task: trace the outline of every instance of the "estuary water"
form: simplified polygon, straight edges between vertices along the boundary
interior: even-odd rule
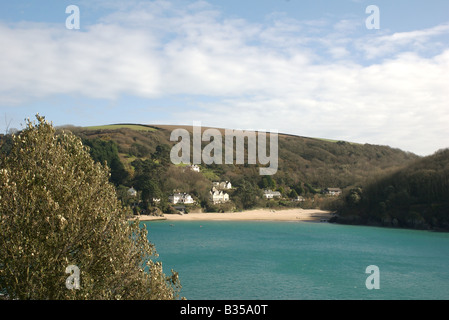
[[[155,244],[166,275],[173,269],[179,273],[182,286],[181,295],[190,300],[240,299],[245,300],[264,300],[367,299],[395,300],[402,299],[449,299],[449,233],[330,224],[331,223],[247,221],[154,221],[142,222],[148,229],[149,240]],[[378,266],[378,272],[366,273],[366,268],[371,265]],[[379,289],[368,289],[366,283],[379,284]]]

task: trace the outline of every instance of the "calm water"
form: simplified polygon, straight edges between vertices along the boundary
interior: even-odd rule
[[[449,299],[449,233],[442,233],[357,226],[348,226],[323,223],[288,222],[236,222],[161,221],[157,222],[144,222],[148,229],[150,241],[155,244],[166,273],[172,268],[178,272],[183,286],[182,295],[189,299],[264,299],[269,300],[312,299]],[[364,272],[369,265],[379,266],[380,289],[367,290],[365,282],[370,275]]]

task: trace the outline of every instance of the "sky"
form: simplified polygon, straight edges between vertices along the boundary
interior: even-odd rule
[[[53,0],[31,1],[16,0],[0,2],[0,134],[10,129],[20,129],[38,113],[57,126],[66,125],[86,126],[123,123],[191,125],[199,121],[204,126],[238,129],[275,130],[281,133],[390,146],[424,156],[449,146],[449,1],[445,0],[238,0],[157,0],[153,1],[85,0],[77,1]],[[65,10],[72,5],[80,11]],[[377,10],[368,10],[373,4]]]

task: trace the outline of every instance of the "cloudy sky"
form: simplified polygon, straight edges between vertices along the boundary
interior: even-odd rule
[[[67,1],[61,0],[29,1],[1,1],[0,11],[0,132],[4,133],[7,127],[21,129],[27,118],[33,118],[36,113],[43,115],[55,125],[72,124],[82,126],[118,123],[169,124],[193,125],[193,121],[200,121],[203,126],[227,127],[237,129],[264,129],[305,136],[386,145],[423,155],[431,154],[441,148],[449,147],[449,0],[415,1],[411,0],[239,0],[107,1],[103,0]],[[70,4],[79,7],[79,29],[67,29],[66,19],[71,24],[75,21],[66,9]],[[379,10],[379,29],[366,28],[377,21],[373,11],[365,11],[369,5],[376,5]]]

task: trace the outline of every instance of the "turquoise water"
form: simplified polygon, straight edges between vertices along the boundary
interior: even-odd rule
[[[155,222],[141,222],[148,227],[150,241],[155,244],[166,273],[173,269],[179,272],[183,288],[181,294],[188,299],[247,299],[282,300],[315,299],[449,299],[449,233],[444,233],[359,226],[349,226],[324,223],[287,222],[159,221]],[[379,269],[379,289],[368,290],[365,283],[370,274],[364,272],[368,265],[376,265]]]

